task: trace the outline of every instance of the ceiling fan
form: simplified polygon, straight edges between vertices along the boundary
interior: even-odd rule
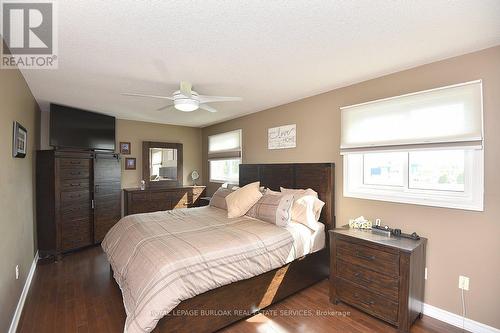
[[[160,99],[165,99],[173,101],[173,103],[165,106],[158,109],[158,111],[164,110],[172,107],[180,111],[187,112],[191,112],[200,108],[201,109],[211,112],[217,112],[216,109],[206,104],[206,103],[217,102],[242,101],[242,97],[235,97],[213,96],[201,95],[192,89],[192,84],[183,80],[180,84],[180,89],[173,92],[172,96],[164,96],[144,94],[134,93],[121,93],[121,95],[129,96],[144,97]]]

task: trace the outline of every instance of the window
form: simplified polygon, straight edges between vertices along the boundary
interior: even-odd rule
[[[484,171],[483,161],[481,81],[474,82],[372,102],[351,107],[342,108],[342,133],[341,152],[344,156],[344,196],[368,199],[483,211]],[[362,130],[362,134],[356,135]]]
[[[209,170],[210,181],[222,183],[226,182],[231,183],[239,183],[239,166],[241,163],[242,152],[241,143],[241,130],[236,130],[229,132],[213,135],[208,137],[208,148]]]

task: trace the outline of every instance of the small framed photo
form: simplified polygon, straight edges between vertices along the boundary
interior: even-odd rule
[[[136,170],[136,158],[125,158],[125,169],[128,170]]]
[[[23,158],[26,156],[27,146],[27,130],[22,125],[17,122],[14,122],[13,125],[13,157],[18,158]]]
[[[130,155],[131,153],[131,143],[129,142],[120,142],[120,153],[123,155]]]

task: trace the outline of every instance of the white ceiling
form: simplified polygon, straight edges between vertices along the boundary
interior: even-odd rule
[[[58,0],[59,66],[58,70],[23,70],[31,90],[44,110],[50,101],[114,115],[119,118],[201,127],[296,100],[364,80],[441,59],[500,44],[500,0],[408,0],[404,1],[382,0],[296,0],[222,1],[218,0],[167,1],[105,0]],[[211,113],[202,110],[186,113],[171,110],[160,112],[155,110],[168,103],[160,100],[121,96],[120,91],[170,95],[182,79],[192,82],[194,90],[207,95],[242,96],[243,102],[212,103],[221,112]]]

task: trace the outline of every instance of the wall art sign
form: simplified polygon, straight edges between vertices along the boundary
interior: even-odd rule
[[[279,149],[296,148],[296,124],[291,125],[287,125],[271,128],[268,129],[268,149]]]

